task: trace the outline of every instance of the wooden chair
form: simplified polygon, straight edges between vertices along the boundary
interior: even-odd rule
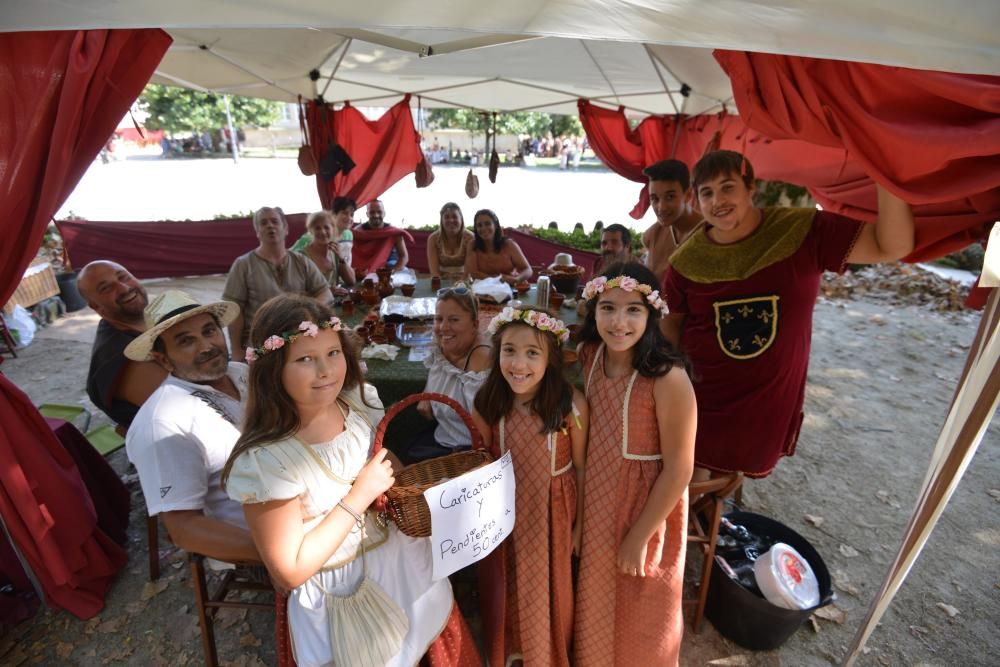
[[[726,498],[741,490],[743,481],[743,473],[736,473],[689,484],[688,545],[697,544],[703,552],[701,575],[692,627],[696,633],[700,632],[703,620],[713,562],[715,554],[719,527]]]
[[[0,312],[0,355],[7,353],[11,354],[13,358],[17,358],[16,344],[11,333],[6,324],[2,312]]]
[[[229,599],[230,594],[247,590],[258,591],[275,591],[260,563],[234,563],[234,569],[226,570],[214,591],[209,591],[205,567],[205,555],[189,553],[192,583],[201,632],[205,663],[209,667],[217,667],[219,663],[215,641],[214,617],[217,610],[223,608],[238,608],[277,611],[276,623],[277,649],[280,667],[292,666],[283,655],[290,655],[290,651],[283,651],[283,645],[287,650],[288,644],[287,616],[281,613],[284,609],[284,596],[274,592],[276,602],[257,602]]]

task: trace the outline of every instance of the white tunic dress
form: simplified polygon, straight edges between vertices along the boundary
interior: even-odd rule
[[[245,504],[298,497],[302,504],[306,532],[315,526],[350,490],[351,484],[369,457],[373,421],[364,419],[356,410],[350,410],[345,421],[345,430],[329,442],[306,445],[294,437],[246,452],[235,460],[227,485],[227,491],[233,499]],[[383,530],[376,525],[374,513],[369,512],[366,521],[367,538],[365,542],[367,576],[381,587],[408,616],[409,626],[401,651],[387,664],[405,666],[416,664],[446,625],[453,606],[453,596],[448,578],[432,582],[432,566],[429,540],[411,538],[398,531],[393,523]],[[329,632],[337,632],[328,625],[323,590],[340,597],[352,594],[362,581],[361,534],[356,528],[347,537],[322,570],[289,594],[288,616],[296,662],[301,667],[333,666]],[[331,480],[305,447],[310,447],[339,479]],[[375,389],[365,386],[368,403],[380,405]]]

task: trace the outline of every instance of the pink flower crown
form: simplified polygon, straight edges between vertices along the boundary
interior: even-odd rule
[[[287,331],[277,335],[272,335],[266,339],[260,348],[246,347],[245,358],[248,364],[256,360],[260,357],[272,351],[279,349],[303,336],[316,337],[320,329],[331,329],[337,332],[343,330],[342,322],[338,317],[332,316],[328,320],[317,323],[306,321],[301,322],[296,330]]]
[[[515,321],[523,322],[541,331],[548,331],[555,335],[557,342],[561,345],[569,340],[569,331],[563,321],[538,311],[517,309],[510,307],[506,307],[490,321],[487,331],[492,335],[505,325]]]
[[[657,290],[629,276],[620,275],[611,279],[601,276],[593,279],[587,283],[583,291],[583,298],[589,300],[603,292],[615,288],[619,288],[627,292],[636,291],[644,295],[650,306],[659,311],[664,315],[669,314],[669,309]]]

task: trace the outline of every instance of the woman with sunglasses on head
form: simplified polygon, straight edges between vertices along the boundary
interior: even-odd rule
[[[461,283],[438,291],[434,328],[435,344],[430,355],[424,362],[429,371],[425,391],[444,394],[456,400],[471,413],[475,396],[488,375],[491,364],[491,348],[488,339],[480,334],[476,297],[468,287]],[[406,465],[471,448],[471,436],[465,424],[453,409],[443,404],[421,401],[416,408],[422,415],[435,421],[408,443],[394,449],[394,453]]]
[[[482,209],[474,215],[474,242],[466,255],[465,272],[475,280],[499,275],[506,283],[513,284],[528,280],[532,275],[532,270],[518,244],[504,235],[497,216],[492,210]]]
[[[431,276],[452,280],[458,280],[463,276],[467,251],[472,244],[474,237],[473,233],[464,227],[464,218],[460,208],[455,202],[448,202],[441,208],[439,229],[433,232],[428,239],[427,244],[428,265]]]

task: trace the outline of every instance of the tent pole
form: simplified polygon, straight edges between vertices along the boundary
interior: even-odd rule
[[[1000,401],[1000,288],[994,288],[984,311],[975,342],[971,347],[965,370],[934,452],[927,478],[895,559],[853,640],[843,663],[844,667],[853,667],[858,656],[912,567],[980,443]]]
[[[230,107],[229,94],[223,96],[224,100],[227,123],[230,136],[230,142],[234,163],[235,164],[239,164],[239,159],[238,136],[234,127]]]

